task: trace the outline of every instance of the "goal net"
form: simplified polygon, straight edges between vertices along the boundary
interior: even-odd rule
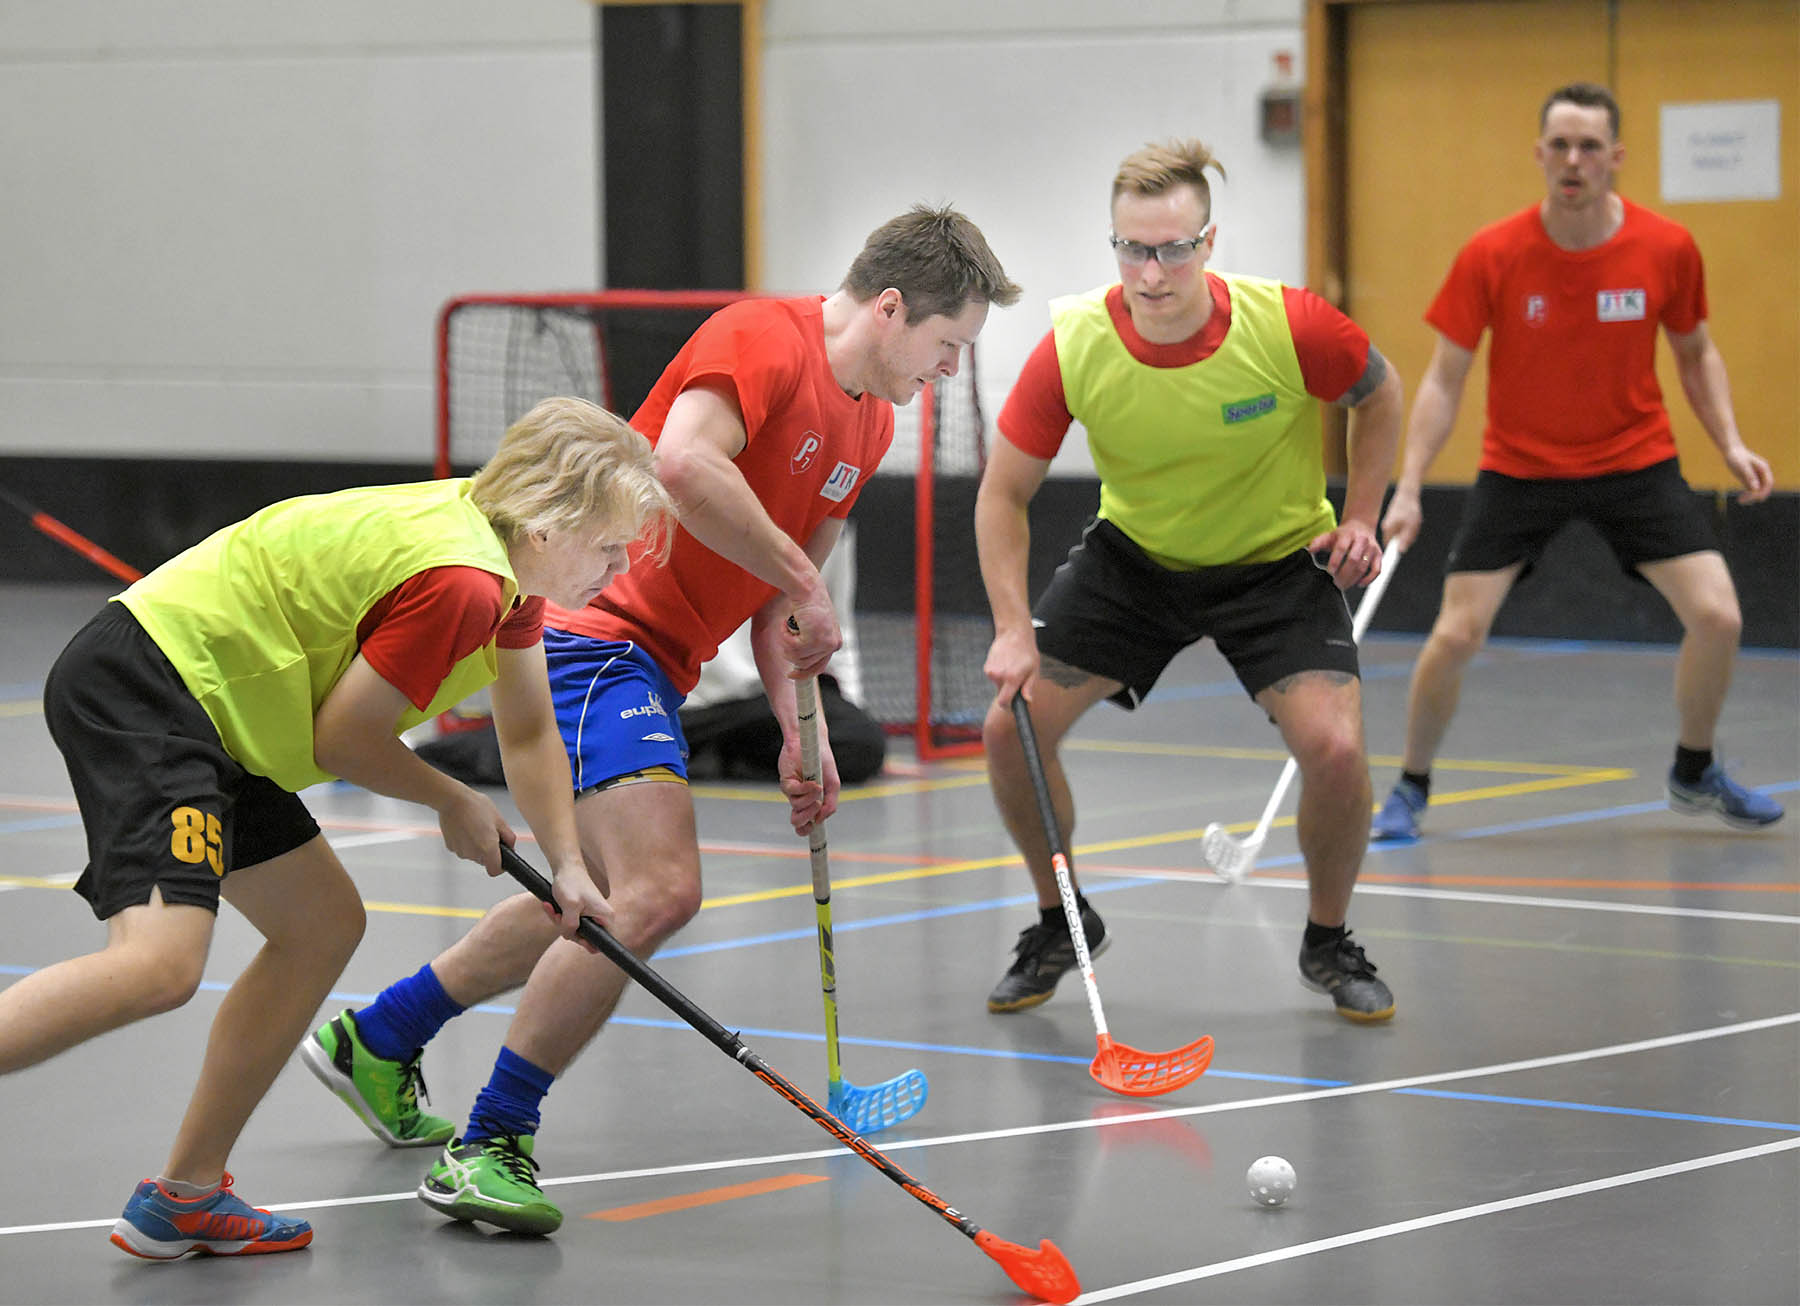
[[[978,751],[981,721],[993,692],[981,669],[993,632],[978,567],[973,530],[974,496],[987,451],[972,348],[955,377],[943,379],[897,413],[894,446],[859,498],[842,549],[853,542],[855,557],[846,650],[832,664],[848,694],[894,733],[912,735],[919,757],[927,759]],[[445,305],[438,318],[436,471],[441,477],[474,469],[489,456],[506,427],[547,395],[576,394],[630,417],[669,362],[706,316],[748,293],[725,291],[605,291],[588,293],[500,294],[458,297]]]

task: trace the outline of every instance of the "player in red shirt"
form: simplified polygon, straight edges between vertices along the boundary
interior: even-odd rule
[[[1478,476],[1448,558],[1441,610],[1412,675],[1402,773],[1373,824],[1374,839],[1413,839],[1429,799],[1429,768],[1455,711],[1464,668],[1481,647],[1505,598],[1564,523],[1583,518],[1600,531],[1623,568],[1649,582],[1667,599],[1685,629],[1674,680],[1680,732],[1667,787],[1671,809],[1690,814],[1712,813],[1734,828],[1763,828],[1782,817],[1782,806],[1731,778],[1713,758],[1714,733],[1731,677],[1742,622],[1735,590],[1709,522],[1680,474],[1669,420],[1653,370],[1658,327],[1668,337],[1690,405],[1743,488],[1740,502],[1759,503],[1773,491],[1771,466],[1745,445],[1736,427],[1724,362],[1709,335],[1701,258],[1687,230],[1617,195],[1613,185],[1623,156],[1617,103],[1604,87],[1579,82],[1551,92],[1542,109],[1535,155],[1548,183],[1544,201],[1481,231],[1462,249],[1426,317],[1440,337],[1414,400],[1400,476],[1382,525],[1387,539],[1409,546],[1421,527],[1420,485],[1450,433],[1475,349],[1484,330],[1491,332],[1487,419]]]
[[[835,810],[839,776],[822,738],[820,784],[802,779],[794,681],[820,672],[843,640],[819,567],[892,439],[893,411],[938,377],[953,375],[993,304],[1010,305],[1020,294],[975,226],[954,210],[919,206],[874,231],[837,292],[825,298],[740,301],[709,318],[670,363],[632,422],[655,446],[659,475],[676,500],[680,521],[666,567],[636,567],[583,609],[546,611],[545,643],[558,719],[569,752],[583,849],[608,895],[615,938],[645,958],[692,917],[701,903],[701,867],[678,708],[720,643],[748,619],[761,680],[784,738],[779,768],[794,830],[804,833]],[[532,1178],[540,1105],[551,1084],[607,1021],[625,986],[623,972],[572,944],[564,949],[531,894],[499,903],[470,933],[415,975],[391,984],[369,1008],[341,1015],[312,1037],[343,1057],[334,1087],[384,1141],[405,1147],[449,1141],[452,1122],[422,1114],[381,1066],[416,1063],[423,1044],[465,1007],[526,983],[489,1083],[476,1099],[465,1135],[451,1142],[420,1186],[419,1197],[447,1216],[527,1233],[550,1234],[563,1219]]]

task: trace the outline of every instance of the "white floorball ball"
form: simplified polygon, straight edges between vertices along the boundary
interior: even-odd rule
[[[1260,1204],[1267,1207],[1281,1206],[1292,1194],[1297,1182],[1295,1169],[1287,1160],[1278,1156],[1264,1156],[1253,1162],[1247,1171],[1246,1180],[1251,1196]]]

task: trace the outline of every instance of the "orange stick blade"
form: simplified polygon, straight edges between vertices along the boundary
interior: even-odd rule
[[[1213,1041],[1209,1035],[1167,1053],[1151,1053],[1113,1042],[1109,1036],[1101,1035],[1098,1039],[1099,1051],[1090,1066],[1090,1076],[1109,1090],[1129,1096],[1156,1096],[1184,1087],[1205,1072],[1213,1057]]]
[[[1018,1288],[1042,1300],[1062,1304],[1072,1302],[1081,1292],[1077,1276],[1064,1254],[1048,1239],[1043,1240],[1036,1251],[1007,1241],[983,1229],[973,1237],[976,1244],[998,1264]]]

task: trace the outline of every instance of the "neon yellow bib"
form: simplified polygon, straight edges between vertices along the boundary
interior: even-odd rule
[[[1060,371],[1068,409],[1085,428],[1101,484],[1100,516],[1112,522],[1158,561],[1175,569],[1272,561],[1285,556],[1336,524],[1325,490],[1318,400],[1307,393],[1289,330],[1280,282],[1226,275],[1232,307],[1229,331],[1216,353],[1201,361],[1180,367],[1153,367],[1134,360],[1112,322],[1104,301],[1108,287],[1052,301],[1051,312]]]
[[[158,568],[119,596],[169,659],[217,729],[227,752],[247,770],[294,791],[332,778],[314,762],[313,717],[357,654],[356,627],[372,606],[400,583],[433,566],[470,565],[503,577],[503,598],[509,606],[518,590],[503,543],[469,496],[469,481],[454,479],[405,485],[372,487],[282,501],[216,533]],[[492,641],[455,665],[426,709],[407,708],[398,729],[418,724],[495,680],[498,668]]]

